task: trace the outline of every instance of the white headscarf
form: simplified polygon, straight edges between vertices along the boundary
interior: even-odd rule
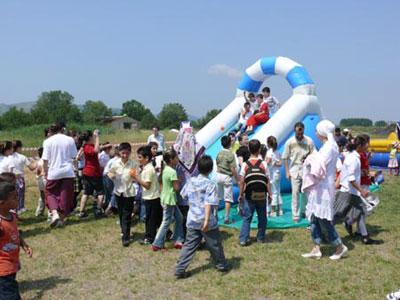
[[[329,142],[335,145],[336,145],[336,142],[334,136],[335,125],[330,121],[328,120],[323,120],[319,122],[316,127],[317,133],[322,136],[327,138]]]

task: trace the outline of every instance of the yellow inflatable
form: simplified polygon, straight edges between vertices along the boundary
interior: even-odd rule
[[[393,142],[398,142],[397,136],[395,132],[393,132],[388,135],[387,139],[371,139],[370,142],[370,150],[374,152],[390,152]]]

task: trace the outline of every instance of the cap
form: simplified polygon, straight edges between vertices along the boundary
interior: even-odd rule
[[[347,132],[351,131],[347,128],[343,129],[343,132]]]

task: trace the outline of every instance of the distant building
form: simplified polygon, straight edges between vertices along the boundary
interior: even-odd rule
[[[136,120],[125,115],[120,116],[105,117],[102,122],[105,124],[109,124],[114,129],[135,129],[139,128],[139,122]]]

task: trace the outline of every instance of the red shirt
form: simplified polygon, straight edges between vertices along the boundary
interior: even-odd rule
[[[93,177],[102,177],[102,173],[98,157],[98,153],[95,151],[94,144],[85,144],[84,146],[84,150],[85,164],[83,170],[83,174],[84,176]]]
[[[360,155],[361,173],[361,185],[370,185],[371,183],[371,179],[369,175],[369,155],[365,152],[361,152]]]
[[[12,219],[13,220],[9,221],[0,217],[0,276],[6,276],[14,274],[18,271],[20,266],[19,262],[20,240],[19,233],[17,227],[16,216],[12,213]]]

